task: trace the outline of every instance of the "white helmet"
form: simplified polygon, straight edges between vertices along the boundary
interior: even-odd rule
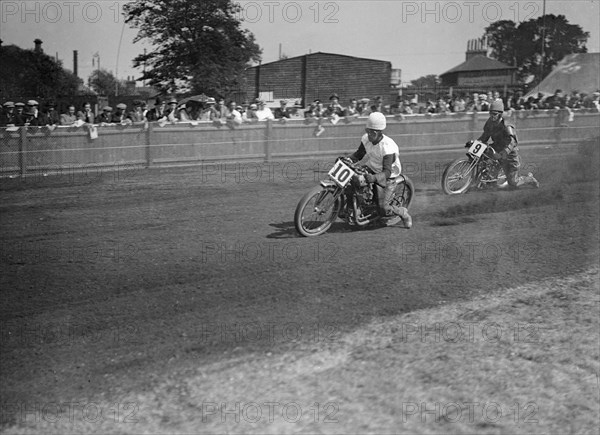
[[[386,118],[384,114],[380,112],[374,112],[369,115],[369,117],[367,121],[366,128],[372,129],[375,130],[384,130],[386,127]]]

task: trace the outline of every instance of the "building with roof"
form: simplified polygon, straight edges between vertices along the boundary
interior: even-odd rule
[[[468,40],[466,55],[466,60],[462,63],[447,71],[439,76],[442,82],[442,87],[452,87],[453,91],[460,92],[484,91],[495,90],[500,92],[519,88],[516,77],[516,72],[517,68],[491,58],[487,56],[488,48],[485,38]]]
[[[327,104],[330,96],[334,93],[339,95],[340,102],[344,105],[352,98],[368,98],[373,100],[377,96],[381,96],[384,104],[390,103],[390,88],[392,77],[392,62],[328,53],[318,52],[276,61],[248,68],[245,72],[244,94],[247,99],[262,98],[269,105],[279,105],[279,100],[284,99],[300,102],[304,107],[317,98]],[[238,101],[242,100],[238,94]]]

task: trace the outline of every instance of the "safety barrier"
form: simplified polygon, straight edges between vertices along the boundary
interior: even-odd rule
[[[146,123],[122,125],[68,127],[26,127],[0,128],[0,177],[26,176],[32,174],[60,172],[66,169],[74,171],[95,167],[114,168],[146,166],[191,165],[220,162],[240,162],[285,161],[303,159],[315,159],[342,154],[355,150],[364,131],[366,118],[342,119],[334,124],[325,118],[318,125],[316,120],[293,119],[282,122],[277,120],[242,125],[235,127],[204,122],[170,124]],[[432,152],[453,148],[480,134],[488,115],[484,113],[468,113],[461,113],[388,117],[386,133],[398,143],[403,154]],[[518,111],[504,117],[517,127],[520,144],[543,145],[559,142],[565,144],[600,135],[600,113],[585,112],[561,113],[555,111]],[[324,129],[318,136],[319,125]]]

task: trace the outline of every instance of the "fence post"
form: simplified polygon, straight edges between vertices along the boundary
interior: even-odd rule
[[[145,151],[146,167],[150,167],[152,164],[151,146],[152,142],[153,132],[153,122],[148,122],[146,123],[147,127],[146,132],[145,138],[146,136],[146,146]]]
[[[265,132],[265,139],[264,148],[265,160],[266,162],[270,162],[271,158],[271,146],[270,141],[272,136],[273,126],[273,122],[271,119],[267,119],[266,123]]]
[[[19,132],[20,132],[19,149],[18,157],[19,161],[19,169],[21,177],[25,176],[26,172],[26,160],[24,154],[26,149],[27,133],[27,127],[21,126]]]

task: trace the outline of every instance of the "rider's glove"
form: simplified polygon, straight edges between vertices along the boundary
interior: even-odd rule
[[[377,181],[377,177],[373,174],[371,174],[367,173],[365,176],[366,181],[369,183],[375,183]]]
[[[496,153],[498,152],[493,151],[492,159],[496,160],[500,160],[502,158],[502,154],[500,153]]]
[[[470,140],[466,142],[465,147],[466,148],[470,148],[474,141],[472,140]]]

